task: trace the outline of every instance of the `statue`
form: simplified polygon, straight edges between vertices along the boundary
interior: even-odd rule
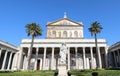
[[[67,48],[65,43],[62,43],[62,45],[60,49],[60,64],[66,64],[66,54]]]
[[[60,57],[58,71],[59,69],[58,73],[58,76],[67,76],[67,69],[66,58],[66,54],[67,48],[65,43],[62,43],[62,45],[60,49],[60,54],[59,52]]]

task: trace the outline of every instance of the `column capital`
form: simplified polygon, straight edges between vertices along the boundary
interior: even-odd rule
[[[34,47],[37,49],[39,49],[39,47]]]
[[[36,47],[36,52],[38,52],[39,51],[39,47]]]
[[[87,47],[82,47],[84,49]]]
[[[3,50],[3,48],[0,48],[0,50]]]
[[[93,47],[90,47],[90,51],[92,51]]]
[[[71,47],[66,47],[69,48]]]
[[[56,47],[51,47],[53,49]]]
[[[75,52],[79,51],[76,49],[79,47],[75,47]]]
[[[11,50],[6,50],[7,52],[11,52]]]
[[[8,52],[14,53],[16,52],[10,51]]]
[[[2,48],[1,46],[0,50],[6,50],[6,48]]]
[[[76,50],[78,47],[75,47]]]
[[[42,47],[45,49],[47,49],[47,47]]]
[[[98,46],[98,49],[102,47]]]
[[[18,49],[23,50],[24,47],[21,47]],[[28,47],[27,47],[28,49],[30,48]]]
[[[92,47],[90,47],[90,51],[93,51],[92,49],[94,48]]]
[[[7,49],[6,52],[9,52]]]
[[[0,48],[0,59],[1,57],[2,50]]]
[[[83,47],[83,53],[85,53],[85,47]]]
[[[105,49],[106,54],[108,51],[108,47],[104,47]]]
[[[93,47],[90,47],[91,50]]]

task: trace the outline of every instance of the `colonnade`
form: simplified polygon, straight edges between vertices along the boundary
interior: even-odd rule
[[[113,63],[114,67],[120,67],[120,49],[117,49],[113,51],[108,54],[112,53],[111,54],[113,55],[111,56],[113,59]],[[110,64],[110,66],[111,66],[111,65]]]
[[[13,64],[13,59],[15,54],[16,53],[11,50],[7,50],[2,48],[0,48],[0,70],[11,70],[13,65],[12,62]]]
[[[66,53],[67,58],[65,59],[67,59],[67,63],[65,64],[67,64],[67,68],[68,70],[72,69],[71,66],[71,60],[73,52],[74,51],[75,61],[75,69],[79,69],[80,64],[79,66],[78,63],[79,65],[78,53],[81,54],[83,62],[82,60],[83,64],[82,62],[83,66],[82,70],[83,69],[88,69],[87,66],[89,66],[86,64],[90,64],[88,65],[90,66],[89,70],[90,69],[95,69],[97,65],[96,58],[96,56],[95,47],[71,47],[67,47],[67,55]],[[50,60],[51,58],[50,63],[50,69],[48,70],[55,70],[55,68],[57,68],[58,64],[56,67],[55,64],[55,63],[57,59],[56,60],[56,56],[59,55],[60,47],[41,47],[45,50],[43,50],[43,54],[42,57],[43,55],[42,60],[43,58],[42,63],[42,69],[40,70],[46,70],[46,56],[48,55],[47,52],[48,51],[47,48],[51,48],[51,54],[50,58],[51,56]],[[107,55],[106,57],[107,53],[106,47],[99,47],[98,50],[99,51],[100,51],[99,55],[100,61],[99,60],[100,64],[100,68],[102,68],[102,60],[107,66]],[[40,49],[39,51],[40,47],[35,47],[36,49],[35,55],[34,70],[37,70],[37,61],[39,57],[38,51],[39,53]],[[87,56],[85,55],[89,54],[90,55],[89,59],[91,59],[88,61],[91,63],[87,63],[89,62],[86,60],[87,58]],[[101,59],[101,55],[103,51],[103,53],[105,58],[103,59]],[[59,48],[59,51],[57,50],[55,50],[55,48]],[[57,61],[57,62],[59,65],[59,61]],[[57,51],[57,54],[55,52]],[[73,51],[72,48],[74,49]],[[21,62],[23,61],[22,59]],[[102,50],[100,49],[102,48]],[[59,60],[59,56],[58,59]],[[28,49],[29,51],[29,48]]]

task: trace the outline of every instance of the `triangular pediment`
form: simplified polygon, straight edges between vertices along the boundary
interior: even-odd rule
[[[66,18],[62,18],[64,19],[56,20],[58,21],[48,23],[47,25],[51,25],[55,26],[53,25],[64,26],[68,26],[66,25],[72,26],[70,25],[78,26],[82,26],[84,24],[76,22],[68,19]]]

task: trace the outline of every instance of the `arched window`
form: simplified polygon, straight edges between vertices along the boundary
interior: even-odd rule
[[[66,38],[67,36],[67,32],[65,30],[63,33],[63,37]]]
[[[52,37],[56,37],[56,31],[53,31],[52,33]]]
[[[70,37],[72,37],[72,32],[70,31],[69,35],[70,33]]]
[[[78,36],[78,32],[76,30],[74,33],[74,37],[77,38]]]
[[[61,37],[61,32],[58,32],[59,37]]]
[[[47,32],[47,37],[51,37],[51,31],[49,29]]]

